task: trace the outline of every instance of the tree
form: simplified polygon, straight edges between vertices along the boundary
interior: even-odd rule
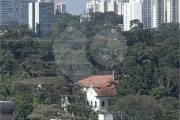
[[[164,97],[164,98],[160,100],[161,104],[163,107],[163,115],[162,120],[179,120],[180,118],[179,114],[180,112],[180,103],[179,99],[178,99],[171,97]]]
[[[131,30],[143,30],[143,24],[139,21],[141,20],[135,19],[130,21],[130,26]]]
[[[17,107],[16,118],[19,120],[29,120],[27,116],[33,111],[33,96],[30,92],[26,91],[22,91],[24,92],[15,93],[17,94],[13,97],[13,99],[16,103]]]
[[[9,96],[10,97],[11,96],[12,97],[14,93],[14,88],[11,83],[12,83],[13,77],[9,74],[0,74],[0,79],[1,77],[0,82],[0,98],[3,100],[7,100]]]
[[[110,111],[115,114],[115,120],[158,120],[163,118],[163,110],[161,106],[158,102],[159,101],[154,100],[153,98],[149,96],[139,95],[129,95],[117,99],[117,101],[113,104],[115,105],[110,106]]]
[[[12,70],[15,68],[13,68],[15,64],[14,56],[11,51],[7,50],[1,50],[0,53],[1,58],[0,61],[0,67],[1,65],[0,72],[2,73],[6,73],[4,74],[11,73],[11,75],[14,71]]]

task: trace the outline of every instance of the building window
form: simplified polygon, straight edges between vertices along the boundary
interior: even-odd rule
[[[93,106],[93,102],[91,100],[91,106]]]
[[[93,107],[97,107],[97,102],[95,100],[95,106]]]
[[[104,107],[105,106],[105,102],[103,101],[102,100],[101,106]]]

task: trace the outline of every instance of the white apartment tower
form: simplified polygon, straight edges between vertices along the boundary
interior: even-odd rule
[[[51,0],[42,0],[39,2],[29,3],[29,28],[33,30],[35,33],[39,34],[40,37],[49,37],[52,32],[52,29],[54,21],[54,2]]]
[[[126,31],[130,30],[130,21],[136,19],[140,20],[141,23],[142,21],[142,1],[140,0],[129,0],[129,3],[124,3],[124,15],[123,19],[124,23],[124,31]]]
[[[116,0],[111,0],[108,4],[108,11],[111,12],[109,11],[117,13],[117,5]]]
[[[87,11],[88,13],[99,12],[99,2],[95,0],[94,0],[90,1],[90,2],[86,4]]]
[[[179,7],[179,0],[151,0],[152,2],[152,27],[156,28],[157,26],[158,28],[159,24],[163,23],[174,22],[179,22],[180,24],[179,19],[179,13],[180,15],[179,9],[180,5]]]
[[[107,0],[100,0],[100,2],[99,2],[96,0],[92,0],[91,2],[87,3],[86,8],[87,8],[87,12],[89,13],[96,12],[106,13],[104,12],[114,12],[119,15],[123,15],[123,4],[122,2],[118,2],[118,0],[112,0],[108,3],[107,4]]]
[[[107,13],[107,1],[106,0],[102,0],[99,2],[98,9],[99,7],[99,12],[105,13],[106,11]]]
[[[178,19],[180,13],[179,12],[178,10],[180,6],[179,5],[179,0],[165,0],[164,5],[165,6],[164,9],[165,13],[165,17],[164,21],[167,22],[178,22],[178,21],[179,17]]]
[[[123,14],[124,10],[123,12],[124,8],[124,4],[121,2],[116,1],[116,10],[118,15],[123,15]]]
[[[59,2],[56,6],[56,14],[62,13],[66,13],[66,3]]]
[[[109,13],[110,11],[114,12],[119,15],[123,15],[123,3],[119,2],[117,1],[119,0],[111,0],[109,4],[108,2],[108,9]]]

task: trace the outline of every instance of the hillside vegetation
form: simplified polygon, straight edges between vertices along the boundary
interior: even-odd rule
[[[179,34],[180,32],[178,23],[167,23],[162,24],[156,29],[133,29],[129,31],[122,31],[119,24],[123,24],[122,17],[111,12],[99,13],[92,14],[91,20],[79,23],[79,16],[74,16],[67,14],[56,16],[53,34],[51,39],[47,39],[39,38],[29,30],[26,25],[20,26],[0,26],[3,31],[3,35],[1,35],[0,44],[1,49],[0,54],[1,57],[0,62],[1,66],[0,71],[0,91],[1,99],[6,100],[12,100],[16,101],[17,107],[17,120],[47,120],[55,116],[64,119],[71,117],[71,113],[74,113],[74,117],[79,120],[81,115],[87,119],[96,120],[96,114],[91,111],[85,100],[85,96],[82,96],[77,88],[73,85],[76,81],[91,75],[104,74],[112,74],[113,69],[115,72],[115,78],[120,81],[117,87],[118,94],[114,99],[110,101],[110,105],[109,112],[113,113],[116,120],[179,120],[180,104],[179,100],[180,96],[180,75],[179,64],[180,58],[179,53],[180,49],[179,44]],[[60,100],[65,99],[67,95],[71,103],[68,107],[66,113],[61,106]],[[37,86],[41,84],[43,89],[38,90]]]

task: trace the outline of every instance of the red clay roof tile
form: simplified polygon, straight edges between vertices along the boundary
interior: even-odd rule
[[[81,86],[87,87],[91,87],[92,84],[92,87],[97,87],[100,89],[96,90],[96,91],[99,97],[107,96],[105,97],[115,96],[117,94],[116,90],[116,86],[112,84],[109,83],[112,81],[113,77],[113,75],[95,75],[97,76],[92,76],[79,81],[77,84]],[[83,93],[85,93],[84,89],[82,92]]]
[[[87,87],[91,87],[92,84],[92,87],[101,87],[103,83],[107,83],[111,81],[112,81],[113,77],[113,75],[95,75],[97,76],[92,76],[79,81],[77,84],[81,86]]]

